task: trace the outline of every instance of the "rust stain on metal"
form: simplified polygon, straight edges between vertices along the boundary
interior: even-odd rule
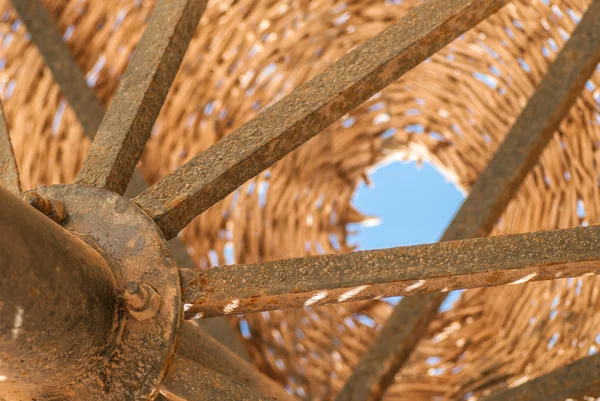
[[[9,133],[8,128],[3,109],[0,103],[0,184],[2,186],[16,195],[21,193],[21,184],[17,165]]]
[[[161,0],[94,144],[78,180],[101,188],[72,185],[46,188],[25,194],[28,203],[70,229],[81,233],[88,245],[55,226],[55,237],[65,234],[66,256],[73,256],[71,246],[80,253],[64,263],[95,261],[99,270],[112,268],[116,279],[107,278],[100,287],[110,289],[108,296],[98,297],[105,313],[99,312],[103,346],[74,362],[58,382],[48,384],[42,397],[98,400],[151,399],[166,374],[161,392],[170,399],[266,400],[256,389],[287,399],[282,390],[222,350],[214,353],[220,346],[205,339],[206,348],[192,351],[190,344],[199,338],[188,330],[177,355],[173,356],[181,320],[181,298],[178,272],[160,230],[171,238],[198,214],[297,147],[507,2],[502,0],[476,0],[426,1],[390,28],[343,57],[330,68],[135,199],[159,227],[134,204],[102,188],[123,193],[207,1]],[[183,283],[186,317],[207,317],[405,295],[596,274],[600,273],[600,227],[590,227],[336,255],[331,255],[238,266],[235,276],[230,268],[179,270]],[[547,143],[600,59],[600,1],[596,0],[563,50],[443,237],[443,241],[487,235]],[[336,400],[379,400],[445,299],[443,293],[404,298]],[[562,399],[599,387],[590,373],[598,370],[598,359],[589,357],[497,396],[492,399]],[[0,309],[0,346],[14,353],[7,345],[27,331],[24,308]],[[0,158],[9,167],[0,171],[0,182],[20,193],[20,184],[3,115],[0,131]],[[9,380],[1,391],[21,390],[24,397],[37,396],[37,388]],[[59,69],[66,46],[44,56],[59,65],[53,72],[62,82],[67,75]],[[42,284],[20,291],[19,296],[37,298],[46,296]],[[38,16],[30,22],[39,37],[51,21]],[[36,0],[14,0],[22,7],[32,3],[33,13],[46,13]],[[115,288],[124,288],[124,304],[115,305]],[[92,374],[82,375],[82,361],[95,365]],[[5,277],[0,277],[6,292],[13,290]],[[4,257],[16,267],[10,252],[5,250]],[[56,259],[61,246],[48,252]],[[41,364],[29,379],[47,368]],[[39,38],[38,47],[53,46]],[[84,125],[98,124],[93,115]],[[66,220],[62,199],[70,216]]]
[[[186,316],[191,317],[198,313],[204,317],[300,307],[394,296],[491,286],[596,274],[600,271],[600,227],[583,227],[571,229],[443,242],[432,244],[359,252],[337,255],[325,255],[255,264],[235,265],[235,275],[230,267],[221,267],[206,269],[180,270],[183,298],[188,305]]]
[[[515,401],[562,401],[570,399],[588,399],[584,396],[589,396],[589,399],[594,399],[600,391],[600,378],[597,373],[600,371],[600,354],[595,354],[554,370],[546,374],[531,380],[511,389],[480,399],[483,401],[502,401],[506,400]]]
[[[206,0],[160,0],[156,5],[140,43],[133,54],[130,64],[111,103],[77,179],[78,183],[105,188],[120,194],[124,193],[160,110],[181,63],[182,59],[206,5]]]
[[[247,361],[251,361],[249,355],[244,345],[239,337],[239,332],[231,326],[227,317],[222,317],[198,322],[202,329],[215,338],[230,349],[241,358]],[[169,243],[173,257],[180,269],[193,269],[196,267],[185,247],[182,241],[177,238],[172,238]]]
[[[329,68],[260,114],[235,132],[220,141],[138,196],[135,200],[157,223],[167,238],[172,238],[196,216],[226,196],[246,181],[267,168],[407,72],[508,2],[508,0],[455,0],[446,2],[426,1],[390,27],[345,55]]]
[[[209,401],[217,400],[222,401],[261,401],[276,400],[272,398],[265,397],[256,390],[231,379],[224,375],[216,372],[181,356],[175,355],[170,365],[165,379],[161,387],[161,392],[167,399],[180,400]]]
[[[594,1],[554,63],[508,134],[505,140],[473,187],[471,192],[442,237],[442,241],[457,240],[487,235],[506,207],[528,173],[537,161],[543,149],[582,90],[587,80],[600,60],[600,1]],[[396,374],[400,370],[439,309],[445,298],[445,293],[432,293],[418,296],[411,300],[405,298],[396,306],[392,315],[339,394],[335,401],[379,401]],[[385,348],[385,344],[396,344],[392,352]]]

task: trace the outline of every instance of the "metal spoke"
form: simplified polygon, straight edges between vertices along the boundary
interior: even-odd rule
[[[190,161],[137,197],[136,201],[157,223],[167,238],[173,237],[196,216],[226,196],[246,181],[271,165],[381,90],[470,28],[502,7],[509,0],[428,0],[414,9],[396,23],[342,57],[332,66],[260,114],[242,127]]]
[[[86,134],[93,139],[104,115],[104,107],[93,91],[88,85],[84,74],[75,61],[67,44],[62,40],[62,36],[43,4],[38,0],[11,0],[13,6],[26,27],[38,49],[59,85],[62,93],[65,97],[75,112]]]
[[[255,366],[240,358],[213,338],[205,333],[193,323],[188,321],[183,324],[181,334],[179,347],[177,351],[178,354],[228,377],[238,382],[255,389],[266,395],[273,397],[280,401],[291,401],[296,399],[284,391],[283,387],[258,371]]]
[[[235,265],[234,270],[230,267],[221,267],[180,271],[184,301],[188,304],[187,318],[197,313],[202,317],[254,312],[377,298],[489,286],[594,274],[600,271],[600,226],[481,238],[335,255],[325,255],[256,264]]]
[[[488,397],[483,398],[482,401],[560,401],[571,399],[581,399],[581,397],[588,395],[594,400],[600,392],[600,378],[598,374],[600,370],[600,354],[595,354],[554,370],[544,375],[513,388]]]
[[[153,11],[152,16],[108,110],[77,179],[78,183],[102,187],[120,194],[124,193],[160,110],[181,63],[182,59],[206,5],[206,0],[160,0]]]
[[[17,195],[21,193],[21,184],[17,164],[15,158],[7,124],[2,106],[0,102],[0,185]]]
[[[204,367],[188,359],[175,355],[167,371],[166,377],[162,384],[161,393],[169,400],[211,401],[215,400],[226,401],[262,401],[273,400],[262,395],[257,391],[238,382],[230,379],[226,376]]]
[[[476,182],[467,198],[442,237],[442,241],[458,240],[488,235],[494,225],[528,173],[537,161],[542,151],[581,92],[587,80],[600,60],[600,0],[594,0],[588,11],[538,87],[491,161]],[[395,308],[389,319],[355,369],[344,387],[337,396],[336,401],[375,401],[380,399],[423,335],[445,299],[445,293],[418,295],[415,299],[404,298]]]

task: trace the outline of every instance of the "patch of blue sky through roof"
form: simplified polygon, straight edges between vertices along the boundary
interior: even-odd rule
[[[366,225],[352,225],[348,228],[357,232],[349,237],[350,243],[358,245],[359,250],[377,249],[437,242],[465,198],[463,193],[441,175],[434,167],[427,163],[418,166],[416,162],[396,162],[383,165],[370,173],[371,187],[363,183],[358,186],[353,198],[353,205],[365,215],[377,216],[379,220],[371,220]],[[458,299],[460,292],[454,291],[449,296],[440,310],[447,310]],[[395,305],[402,298],[396,297],[387,300]]]

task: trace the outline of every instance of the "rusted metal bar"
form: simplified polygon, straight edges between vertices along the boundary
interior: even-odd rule
[[[62,39],[62,35],[44,6],[40,0],[11,0],[13,6],[26,27],[38,49],[59,85],[62,93],[65,97],[75,112],[86,134],[93,139],[104,115],[104,108],[92,89],[88,86],[86,78],[74,59],[68,46]]]
[[[182,328],[179,347],[177,353],[182,356],[213,370],[249,387],[253,388],[268,396],[273,397],[280,401],[292,401],[297,399],[286,392],[282,386],[258,371],[255,366],[240,358],[214,338],[195,325],[196,322],[192,322],[186,321]]]
[[[494,224],[498,219],[528,173],[537,161],[543,149],[583,89],[585,83],[600,60],[600,1],[594,0],[589,9],[540,84],[496,153],[473,187],[470,194],[443,235],[442,241],[457,240],[488,235]],[[367,353],[363,357],[344,387],[337,396],[336,401],[379,401],[408,358],[421,337],[427,332],[427,328],[445,299],[445,293],[418,295],[415,299],[405,298],[397,305],[385,326],[378,334]]]
[[[66,44],[62,42],[62,38],[58,28],[51,19],[43,4],[38,0],[12,0],[13,5],[31,35],[32,40],[44,58],[60,88],[62,93],[73,108],[79,121],[83,127],[86,135],[93,139],[99,127],[104,115],[104,108],[93,89],[88,86],[84,75]],[[20,192],[20,183],[15,181],[18,177],[16,165],[12,156],[12,148],[2,129],[3,116],[0,117],[0,183],[15,193]],[[233,330],[229,325],[226,318],[202,322],[211,335],[218,335],[219,340],[229,347],[241,357],[249,361],[249,356]],[[175,238],[170,243],[171,252],[179,267],[195,268],[181,240]],[[136,168],[124,196],[128,198],[136,196],[148,187],[140,172]]]
[[[335,255],[324,255],[255,264],[235,265],[234,271],[230,266],[206,269],[180,270],[183,298],[187,304],[187,317],[199,313],[201,317],[205,317],[353,301],[395,296],[489,286],[594,274],[600,271],[600,226],[481,238]]]
[[[348,53],[319,75],[267,109],[235,132],[220,141],[138,196],[135,200],[157,223],[167,238],[173,237],[196,216],[226,196],[246,181],[271,165],[381,90],[470,28],[502,7],[509,0],[428,0],[419,5],[396,23]]]
[[[116,284],[108,265],[93,248],[0,187],[0,267],[0,359],[0,398],[15,399],[49,399],[64,393],[71,383],[94,376],[91,371],[101,376],[105,368],[100,359],[114,341],[117,318]]]
[[[1,102],[0,104],[0,185],[2,186],[16,195],[21,194],[21,184],[17,165],[11,141],[7,124]]]
[[[598,373],[600,370],[600,354],[596,354],[581,359],[570,364],[556,369],[544,375],[524,383],[516,387],[498,393],[491,396],[482,398],[482,401],[561,401],[572,399],[588,399],[581,397],[590,396],[590,399],[596,399],[600,391],[600,377]]]
[[[77,179],[78,183],[102,187],[120,194],[124,193],[160,110],[181,63],[182,59],[206,5],[207,0],[160,0],[156,5],[146,29],[115,95],[104,118]]]
[[[181,356],[175,355],[168,369],[166,377],[162,384],[161,393],[169,400],[179,401],[183,400],[204,401],[261,401],[274,400],[264,396],[257,391],[238,382],[230,379],[226,376],[216,372]]]

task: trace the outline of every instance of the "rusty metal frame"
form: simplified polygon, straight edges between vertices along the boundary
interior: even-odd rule
[[[133,54],[132,59],[105,116],[77,178],[76,183],[96,186],[108,189],[122,195],[127,188],[133,172],[141,156],[145,144],[181,63],[186,50],[206,6],[207,0],[160,0],[156,5],[140,42]]]
[[[594,0],[581,22],[529,102],[439,243],[341,255],[330,255],[205,270],[176,268],[166,240],[175,237],[192,219],[395,80],[506,4],[509,0],[426,0],[390,27],[342,57],[334,65],[183,166],[130,201],[123,196],[206,4],[206,0],[159,0],[140,43],[106,115],[78,68],[45,10],[36,0],[13,0],[16,7],[36,39],[39,48],[89,136],[98,131],[76,184],[49,187],[22,194],[6,121],[0,112],[0,184],[10,191],[0,189],[2,239],[11,246],[0,247],[0,288],[10,308],[0,309],[0,350],[31,366],[51,366],[43,375],[15,366],[0,388],[0,397],[67,397],[92,400],[207,399],[239,400],[292,399],[286,392],[190,323],[184,323],[181,318],[206,317],[427,292],[431,294],[404,298],[340,394],[338,400],[379,400],[425,330],[449,290],[600,273],[600,228],[592,227],[467,240],[488,234],[582,89],[600,59],[600,0]],[[566,392],[576,394],[596,385],[585,372],[599,363],[594,355],[557,370],[491,399],[552,399]],[[56,353],[67,340],[79,346],[67,356],[74,361],[72,372],[58,368],[65,354]],[[37,234],[45,241],[33,241],[29,252],[23,244]],[[24,270],[27,276],[19,283],[16,274]],[[57,312],[65,314],[62,319],[47,319]],[[24,318],[25,306],[33,312]],[[52,275],[62,275],[58,285]],[[61,69],[61,58],[70,67]],[[32,352],[28,344],[44,352]],[[96,318],[83,320],[82,313]],[[39,210],[29,208],[19,197]],[[394,349],[386,347],[393,339]]]
[[[88,86],[84,73],[77,64],[67,44],[63,42],[61,33],[40,0],[11,0],[13,7],[23,22],[36,46],[54,77],[60,88],[61,92],[75,112],[76,116],[86,135],[93,140],[99,128],[104,117],[104,106],[97,97],[93,89]],[[0,183],[17,195],[21,191],[16,164],[8,152],[12,152],[12,147],[9,141],[6,124],[3,113],[0,117],[0,152],[5,152],[0,154]],[[226,318],[201,321],[201,326],[210,334],[217,338],[244,359],[249,360],[248,354]],[[195,268],[194,264],[180,239],[174,238],[169,242],[174,259],[180,268]],[[148,187],[140,172],[136,168],[124,196],[130,198],[137,195]]]

